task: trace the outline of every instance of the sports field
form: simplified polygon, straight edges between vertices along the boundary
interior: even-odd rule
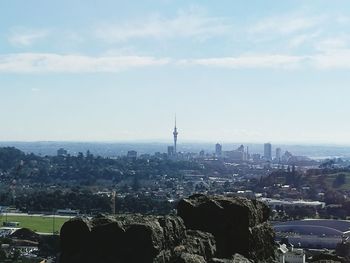
[[[3,222],[19,222],[19,228],[28,228],[36,232],[46,233],[59,232],[61,228],[64,223],[65,222],[69,220],[69,218],[55,217],[54,219],[52,216],[30,215],[11,215],[5,216],[7,215],[4,214],[0,215],[0,222],[1,226],[3,226]]]

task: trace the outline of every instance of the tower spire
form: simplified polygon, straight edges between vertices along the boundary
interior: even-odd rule
[[[176,157],[177,154],[177,138],[178,134],[176,121],[176,113],[175,116],[175,124],[173,133],[174,139],[174,153]]]

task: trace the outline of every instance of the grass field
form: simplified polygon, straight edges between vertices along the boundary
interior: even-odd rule
[[[22,228],[28,228],[36,232],[51,233],[54,231],[58,231],[59,232],[61,228],[64,223],[65,222],[69,220],[69,218],[61,218],[55,217],[55,220],[51,217],[28,215],[29,216],[18,216],[8,215],[7,218],[7,222],[20,222],[19,227]],[[6,215],[2,214],[4,215],[0,215],[0,221],[2,227],[4,221],[5,223],[6,221]]]

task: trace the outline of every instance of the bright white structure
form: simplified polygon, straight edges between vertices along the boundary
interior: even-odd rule
[[[279,263],[305,263],[306,261],[306,257],[305,253],[303,249],[294,249],[293,245],[292,245],[288,247],[284,244],[281,244],[279,248],[276,253],[276,259],[277,259]]]
[[[282,222],[275,223],[273,227],[275,231],[277,240],[284,238],[287,238],[289,243],[296,245],[303,248],[317,248],[336,249],[337,244],[350,237],[350,221],[346,220],[322,219],[306,219],[304,220],[298,220]]]
[[[297,200],[283,200],[268,198],[260,198],[259,200],[261,201],[270,207],[270,208],[274,209],[277,207],[275,206],[294,207],[307,207],[320,208],[324,208],[326,203],[318,201]]]

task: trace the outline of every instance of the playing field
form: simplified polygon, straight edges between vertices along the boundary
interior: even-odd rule
[[[3,214],[4,215],[0,215],[0,222],[2,227],[4,221],[5,222],[19,222],[19,228],[28,228],[36,232],[49,233],[55,232],[59,232],[61,228],[64,223],[65,222],[69,220],[69,218],[54,217],[40,216],[36,215],[20,216],[9,215],[7,216]]]

